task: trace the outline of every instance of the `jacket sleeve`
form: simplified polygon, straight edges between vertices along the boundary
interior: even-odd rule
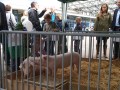
[[[44,14],[46,11],[47,10],[41,10],[43,11],[39,14],[38,15],[39,18],[41,18]]]
[[[43,31],[46,31],[46,24],[44,24],[43,29]]]
[[[6,17],[5,6],[1,1],[0,3],[0,8],[1,20],[0,31],[3,30],[8,30],[7,20]]]
[[[94,29],[94,31],[97,31],[98,19],[98,14],[95,20]]]
[[[11,13],[11,18],[14,25],[15,27],[17,23],[14,15],[12,14]]]
[[[111,28],[112,22],[112,16],[109,12],[109,28]]]
[[[30,10],[28,13],[29,19],[32,23],[34,28],[35,27],[37,27],[35,26],[39,24],[40,23],[36,21],[38,21],[37,18],[37,14],[36,16],[37,12],[34,10]]]
[[[114,30],[115,24],[115,20],[116,22],[115,18],[116,20],[115,13],[117,12],[117,8],[114,12],[112,21],[111,25],[111,29]]]

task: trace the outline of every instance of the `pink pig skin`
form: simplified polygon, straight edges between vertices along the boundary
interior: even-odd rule
[[[70,66],[71,54],[73,59],[72,60],[72,67],[74,70],[74,64],[75,64],[77,68],[77,73],[79,69],[79,60],[80,56],[79,58],[79,53],[75,52],[71,53],[65,53],[64,56],[64,68]],[[52,74],[53,77],[54,74],[54,64],[55,56],[48,56],[48,68]],[[62,62],[63,54],[59,54],[61,55],[56,55],[56,71],[57,73],[57,69],[61,69],[62,67]],[[41,58],[43,58],[42,61],[43,59],[42,64],[42,65],[46,67],[47,65],[47,55],[45,55]]]
[[[35,75],[39,75],[40,74],[40,58],[39,57],[35,57],[35,60],[34,60],[34,57],[29,57],[29,58],[27,58],[23,61],[23,63],[20,64],[20,66],[19,66],[21,70],[23,70],[23,73],[24,73],[24,78],[27,78],[27,75],[29,75],[31,77],[33,76],[33,70],[34,68],[33,68],[33,65],[35,67]],[[42,73],[45,73],[45,67],[44,66],[41,66],[42,67],[41,70],[42,70]],[[28,68],[29,68],[29,71],[28,71]],[[30,63],[28,64],[28,63]],[[29,65],[29,66],[28,66]]]

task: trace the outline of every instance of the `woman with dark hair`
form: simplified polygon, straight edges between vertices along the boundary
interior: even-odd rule
[[[108,6],[105,2],[105,4],[102,4],[100,11],[97,16],[96,19],[94,29],[94,31],[108,31],[111,26],[112,19],[111,15],[108,11]],[[107,41],[108,37],[102,37],[103,43],[103,48],[104,58],[107,58],[106,54],[107,46]],[[96,37],[97,42],[96,47],[96,57],[98,57],[99,53],[100,39],[100,37]]]

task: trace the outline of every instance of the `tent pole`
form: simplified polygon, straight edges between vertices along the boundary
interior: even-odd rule
[[[65,23],[65,22],[67,18],[67,3],[61,3],[62,5],[62,30],[64,33]]]

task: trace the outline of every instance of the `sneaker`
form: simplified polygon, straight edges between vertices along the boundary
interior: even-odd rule
[[[115,58],[117,59],[113,59],[116,60],[120,60],[120,58]]]
[[[112,60],[116,60],[117,58],[118,57],[113,57]]]

